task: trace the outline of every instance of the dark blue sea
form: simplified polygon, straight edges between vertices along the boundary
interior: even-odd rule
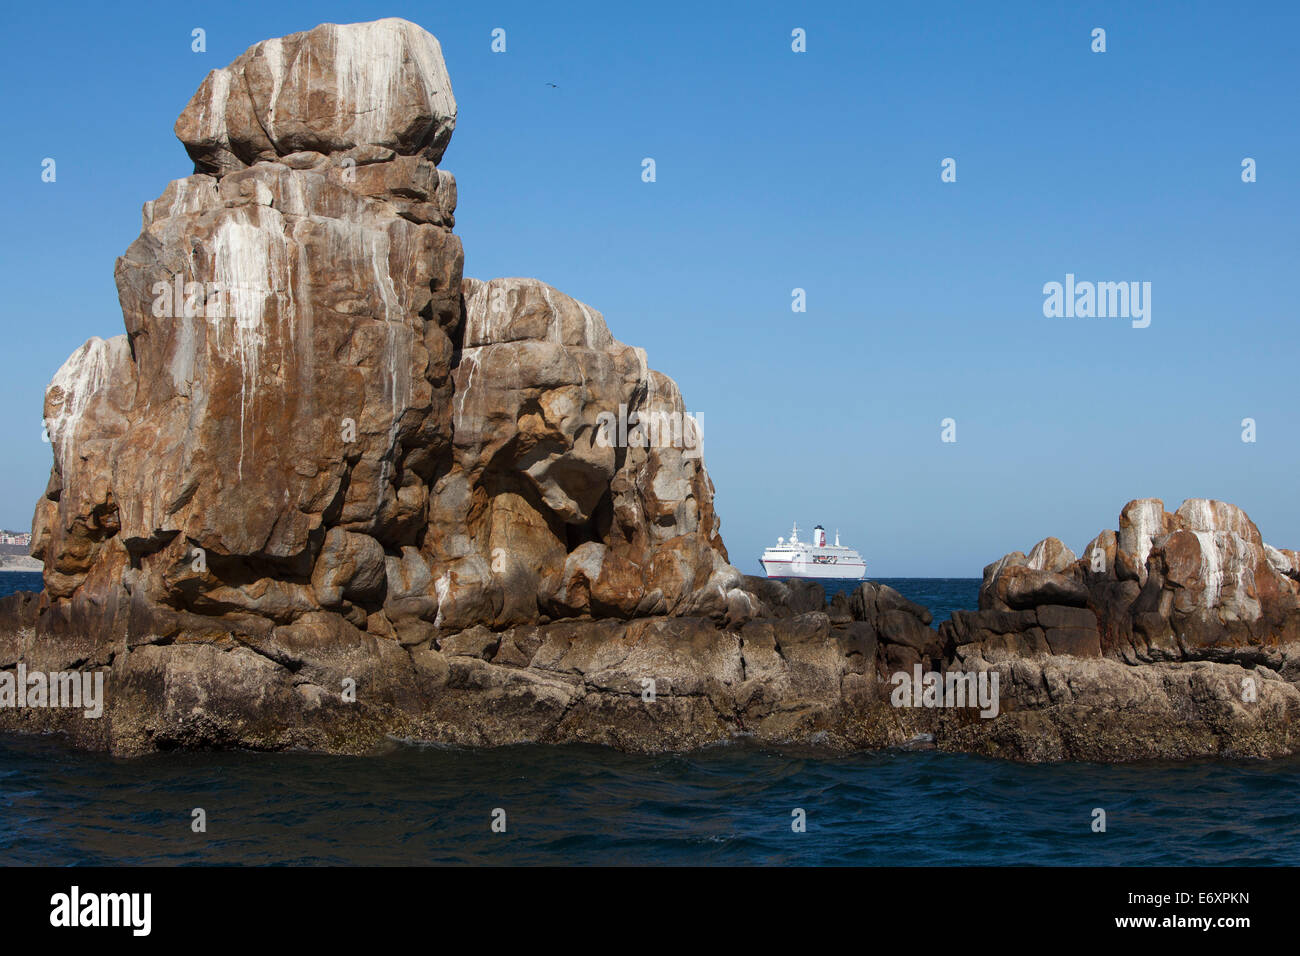
[[[810,748],[778,748],[740,741],[688,754],[637,756],[589,746],[521,746],[484,750],[394,744],[390,752],[361,759],[305,754],[166,754],[128,761],[74,751],[49,738],[0,738],[0,864],[750,864],[939,865],[961,864],[1300,865],[1300,760],[1027,766],[962,755],[903,751],[836,757]],[[978,580],[898,579],[887,582],[943,619],[951,610],[974,606]],[[0,574],[0,591],[40,587],[40,575]],[[1106,833],[1091,831],[1094,807],[1107,813]],[[193,809],[206,812],[207,833],[191,831]],[[806,813],[806,833],[790,828],[796,809]],[[495,810],[505,811],[505,833],[490,829]]]

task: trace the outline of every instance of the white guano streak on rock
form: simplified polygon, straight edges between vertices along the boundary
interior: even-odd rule
[[[1183,518],[1194,531],[1221,531],[1215,512],[1209,499],[1187,499],[1178,510],[1183,513]]]
[[[339,83],[340,107],[355,114],[349,132],[354,144],[377,142],[395,126],[394,109],[402,81],[402,69],[407,50],[406,32],[396,20],[381,20],[376,22],[350,25],[345,29],[334,25],[330,32],[334,50],[334,71]]]
[[[208,108],[209,99],[205,97],[202,101],[198,125],[200,139],[224,138],[226,130],[225,121],[225,113],[230,89],[231,75],[227,68],[213,70],[212,79],[211,112]]]
[[[281,37],[265,40],[261,45],[261,51],[271,76],[272,88],[264,120],[265,130],[272,142],[276,141],[275,125],[277,102],[284,74],[283,50]]]
[[[103,388],[107,381],[108,342],[98,337],[93,337],[66,360],[54,377],[49,388],[59,388],[62,395],[62,403],[58,414],[47,423],[50,440],[57,448],[60,471],[66,481],[70,476],[68,466],[71,456],[75,453],[76,431],[93,395]]]
[[[1158,534],[1163,534],[1164,507],[1155,501],[1144,501],[1137,510],[1136,521],[1133,526],[1136,537],[1136,567],[1141,581],[1146,582],[1146,563],[1152,547],[1153,538]]]
[[[443,606],[450,589],[450,572],[445,572],[438,577],[434,583],[435,592],[438,599],[439,605],[438,610],[435,615],[434,627],[441,627],[443,618]]]
[[[168,368],[173,385],[178,394],[183,394],[192,398],[194,393],[192,383],[201,378],[196,372],[197,354],[197,341],[195,324],[202,319],[186,315],[182,303],[173,303],[174,320],[177,330],[176,338]],[[195,277],[202,274],[196,262],[197,247],[186,244],[183,248],[189,267],[181,272],[184,276]],[[170,218],[174,213],[168,212],[166,218]]]
[[[1211,609],[1221,604],[1225,588],[1233,587],[1232,613],[1236,616],[1251,620],[1257,619],[1262,611],[1256,598],[1251,595],[1255,589],[1254,567],[1248,558],[1252,550],[1251,545],[1233,529],[1223,527],[1219,519],[1220,511],[1212,500],[1202,498],[1185,500],[1178,510],[1197,538],[1201,551],[1201,576],[1204,583],[1205,608]]]
[[[468,299],[466,305],[466,319],[459,367],[465,368],[465,381],[463,389],[456,381],[460,374],[453,376],[454,387],[453,402],[453,432],[460,432],[463,427],[465,401],[472,386],[474,367],[477,363],[477,348],[472,342],[485,342],[489,323],[487,315],[491,296],[491,281],[479,285],[477,292]]]
[[[290,326],[291,340],[295,355],[297,355],[302,379],[308,386],[309,409],[314,409],[315,397],[311,392],[311,386],[315,379],[315,365],[313,307],[311,293],[311,264],[308,257],[306,243],[299,238],[298,232],[300,228],[307,228],[301,219],[292,223],[291,236],[298,253],[298,271],[296,288],[292,291],[295,306]],[[303,347],[300,351],[296,334],[298,311],[302,314],[304,328]],[[301,190],[301,180],[297,177],[291,177],[296,189]]]
[[[561,320],[559,312],[555,305],[551,296],[551,288],[543,282],[540,286],[544,299],[550,311],[553,324],[552,341],[556,344],[564,348],[561,324]]]
[[[1191,531],[1198,540],[1201,558],[1200,577],[1204,587],[1203,597],[1207,610],[1217,605],[1224,581],[1224,565],[1215,532],[1198,530]]]
[[[194,319],[181,315],[175,319],[177,326],[177,336],[168,368],[174,387],[179,394],[189,394],[192,390],[191,385],[195,372],[195,340]]]
[[[478,291],[467,300],[466,309],[467,313],[466,328],[464,338],[467,348],[477,344],[486,344],[492,341],[493,332],[489,306],[491,298],[491,283],[488,282],[479,287]]]
[[[453,378],[454,385],[453,400],[453,432],[457,434],[468,430],[465,426],[465,403],[473,385],[474,372],[478,362],[478,347],[471,342],[489,342],[490,322],[488,315],[488,303],[490,299],[490,282],[485,282],[466,302],[466,318],[459,367]],[[464,369],[464,385],[459,385],[460,369]]]
[[[1285,574],[1292,570],[1292,564],[1290,558],[1279,549],[1278,549],[1266,543],[1263,546],[1268,563],[1276,570],[1280,573]]]
[[[210,341],[222,357],[231,357],[223,347],[222,327],[231,327],[234,354],[241,371],[239,479],[245,454],[245,432],[259,385],[261,353],[266,341],[264,318],[267,298],[276,293],[274,279],[281,279],[280,286],[286,287],[282,255],[277,269],[273,254],[271,229],[258,227],[244,220],[245,214],[241,208],[222,222],[214,237],[214,271],[219,288],[224,293],[233,316],[209,317]],[[276,244],[283,251],[283,236],[275,229]]]
[[[633,352],[638,361],[639,371],[639,380],[643,381],[648,379],[649,373],[648,356],[644,348],[640,347],[633,347]]]
[[[436,116],[455,117],[456,109],[451,87],[450,79],[440,45],[436,37],[413,25],[403,21],[394,21],[406,40],[406,50],[414,61],[420,75],[425,98]]]
[[[290,215],[307,217],[311,215],[312,211],[309,205],[305,186],[306,176],[299,171],[293,170],[287,177],[290,188],[289,202],[285,203],[286,208],[282,209],[282,213]]]
[[[1035,570],[1045,570],[1046,560],[1046,538],[1036,544],[1029,554],[1028,561],[1026,566],[1030,569]]]
[[[561,314],[551,295],[552,289],[548,284],[541,282],[539,283],[545,302],[550,310],[553,321],[553,343],[557,345],[568,359],[573,362],[571,354],[563,341]],[[581,362],[574,362],[581,379],[581,386],[584,403],[589,399],[586,376]]]
[[[595,330],[596,326],[590,308],[579,300],[577,303],[583,314],[584,318],[584,331],[585,345],[590,348],[595,348],[599,347],[596,338]]]
[[[219,203],[216,181],[202,173],[171,181],[159,199],[146,202],[145,228],[160,224],[166,220],[204,211]]]
[[[399,297],[390,272],[390,246],[387,234],[374,229],[370,233],[366,257],[370,262],[375,284],[381,299],[386,330],[386,354],[388,365],[387,389],[390,402],[390,426],[389,445],[381,464],[380,480],[377,484],[377,509],[382,503],[383,490],[389,478],[401,414],[409,406],[411,392],[410,369],[409,341],[404,335],[399,344],[399,336],[407,331]]]
[[[1203,595],[1204,605],[1208,611],[1222,605],[1227,617],[1245,620],[1256,620],[1263,611],[1255,595],[1255,581],[1253,564],[1248,560],[1252,550],[1251,544],[1234,532],[1225,530],[1193,530],[1201,551],[1200,577],[1204,587]],[[1225,605],[1223,597],[1228,588],[1232,588],[1231,601]]]

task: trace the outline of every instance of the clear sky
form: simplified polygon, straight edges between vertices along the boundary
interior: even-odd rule
[[[832,3],[642,4],[277,2],[10,5],[0,43],[0,89],[6,132],[0,262],[2,325],[0,527],[28,529],[52,459],[40,427],[43,389],[62,361],[88,337],[122,333],[113,263],[140,231],[140,205],[193,169],[171,126],[202,78],[258,40],[335,22],[406,16],[441,40],[459,107],[458,126],[442,165],[457,176],[467,276],[537,276],[602,311],[617,338],[647,348],[652,365],[675,378],[704,425],[706,456],[732,561],[750,573],[776,535],[821,523],[864,552],[871,576],[976,576],[985,563],[1054,533],[1077,551],[1133,497],[1218,497],[1243,506],[1273,545],[1300,548],[1297,285],[1300,244],[1300,3]],[[1070,273],[1082,280],[1151,282],[1151,325],[1140,330],[1124,318],[1045,318],[1043,286]],[[206,29],[207,53],[191,52],[193,28]],[[941,160],[955,158],[957,182],[941,182]],[[57,182],[41,182],[43,158],[56,159]],[[806,289],[807,312],[792,313],[792,289]],[[506,53],[491,52],[491,31],[506,29]],[[1257,161],[1257,182],[1242,183],[1243,158]],[[956,420],[956,443],[940,441],[943,419]],[[642,182],[643,158],[656,160],[657,182]],[[1094,27],[1106,29],[1106,53],[1092,52]],[[1257,441],[1242,442],[1242,419],[1256,420]],[[791,51],[793,29],[805,29],[807,52]]]

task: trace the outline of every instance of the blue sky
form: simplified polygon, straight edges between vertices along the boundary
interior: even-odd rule
[[[50,4],[13,7],[0,46],[0,93],[8,131],[0,254],[4,372],[0,379],[0,526],[27,529],[51,465],[40,427],[42,391],[61,362],[88,337],[122,332],[112,265],[139,232],[141,204],[193,169],[171,127],[201,78],[258,40],[332,22],[406,16],[441,39],[459,107],[458,127],[442,165],[457,176],[467,276],[537,276],[602,311],[617,338],[647,348],[652,365],[675,378],[704,425],[706,455],[733,563],[756,573],[758,552],[791,526],[822,523],[865,553],[871,576],[977,575],[985,563],[1053,533],[1078,550],[1133,497],[1218,497],[1244,506],[1273,545],[1300,548],[1300,429],[1296,416],[1297,303],[1300,4],[1063,4],[752,4],[313,3],[247,4]],[[1086,280],[1151,282],[1151,327],[1136,330],[1123,318],[1044,318],[1042,286],[1069,273]],[[190,52],[192,28],[207,30],[207,53]],[[1241,182],[1242,158],[1257,160],[1258,182]],[[491,30],[506,29],[507,53],[491,53]],[[944,157],[957,160],[957,182],[939,181]],[[942,419],[956,419],[957,442],[940,442]],[[793,28],[807,30],[807,53],[791,52]],[[791,312],[793,288],[807,290],[807,313]],[[41,182],[43,158],[57,159],[57,182]],[[1107,52],[1091,52],[1092,28],[1106,29]],[[657,182],[641,182],[642,158],[656,159]],[[1257,442],[1240,441],[1245,417],[1257,420]]]

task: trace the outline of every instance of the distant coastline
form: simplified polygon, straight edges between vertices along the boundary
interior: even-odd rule
[[[43,572],[43,563],[30,555],[31,541],[31,533],[5,530],[0,530],[0,572]]]
[[[0,573],[27,573],[43,571],[43,564],[38,560],[28,555],[12,555],[0,554]]]

